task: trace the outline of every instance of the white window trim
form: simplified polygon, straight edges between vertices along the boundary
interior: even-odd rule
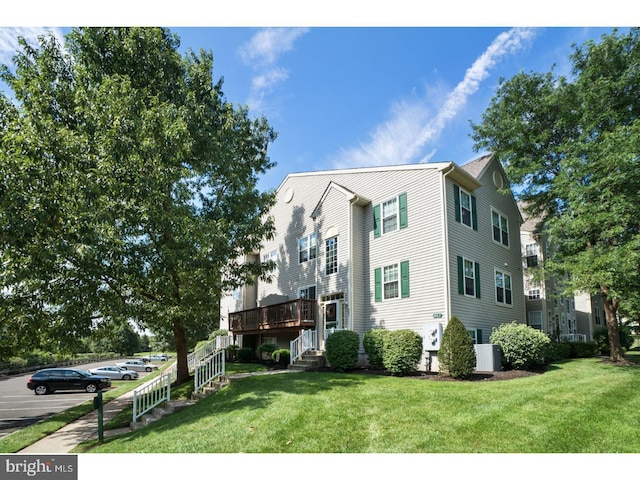
[[[400,286],[401,278],[400,263],[394,263],[382,266],[382,301],[389,300],[397,299],[401,298],[401,290],[400,292],[401,284]],[[391,282],[385,282],[385,269],[390,268],[395,266],[397,273],[397,277],[395,281]],[[387,297],[386,295],[385,284],[397,283],[397,295],[393,297]]]
[[[491,217],[490,221],[491,229],[491,236],[494,243],[501,245],[503,248],[510,249],[511,241],[511,237],[509,227],[509,220],[508,216],[503,213],[499,210],[491,206]],[[494,213],[498,215],[498,217],[500,224],[500,239],[499,241],[495,239],[493,230],[494,226],[493,219]],[[506,246],[502,241],[502,234],[503,230],[502,220],[504,218],[506,222],[506,226],[507,240],[508,244]]]
[[[513,277],[511,273],[503,270],[498,269],[494,269],[494,299],[496,305],[511,308],[513,308],[514,292]],[[503,302],[499,302],[497,296],[497,289],[496,278],[498,273],[503,274],[503,284],[505,275],[509,276],[511,285],[510,292],[511,290],[511,303],[506,303],[506,290],[507,290],[505,286],[503,286],[504,291],[504,295],[505,301]]]
[[[462,271],[463,275],[464,297],[477,298],[476,283],[476,276],[475,278],[476,270],[476,262],[469,259],[465,257],[461,257],[463,258],[463,267]],[[473,294],[467,293],[466,282],[467,278],[471,278],[473,281]],[[472,265],[472,277],[467,277],[466,272],[466,262],[470,262]]]
[[[540,310],[534,310],[536,311],[532,311],[528,312],[527,317],[527,323],[530,327],[538,329],[541,331],[544,331],[544,319],[542,313],[544,313]],[[532,314],[539,314],[540,323],[539,324],[539,329],[537,326],[533,326],[531,322]]]
[[[316,299],[317,295],[317,288],[315,284],[311,285],[310,285],[298,288],[298,298],[311,299]],[[302,295],[302,291],[307,290],[307,292],[310,288],[314,288],[315,289],[316,295],[314,298],[304,297]]]
[[[397,231],[400,229],[400,217],[399,206],[400,202],[399,195],[396,195],[385,200],[380,203],[380,219],[381,225],[380,232],[381,236],[387,235]],[[385,217],[384,212],[384,204],[394,200],[395,200],[395,212],[392,214]],[[385,218],[391,217],[395,215],[396,221],[396,226],[393,230],[385,231]]]
[[[326,239],[324,243],[325,247],[325,268],[324,270],[325,276],[334,275],[339,274],[338,247],[339,243],[338,242],[338,235]],[[334,239],[336,240],[335,245],[335,271],[327,274],[327,270],[329,259],[329,255],[327,249],[327,245],[329,241]]]
[[[472,194],[461,187],[459,187],[459,199],[460,213],[459,211],[460,219],[460,224],[465,226],[472,230],[474,225],[473,218],[473,205]],[[469,217],[470,223],[468,226],[464,221],[463,208],[463,204],[462,197],[463,193],[469,197]]]
[[[318,246],[317,239],[317,233],[311,233],[311,234],[304,236],[298,238],[298,264],[300,265],[309,261],[317,259],[318,255],[317,244]],[[307,240],[307,246],[306,250],[308,259],[304,261],[300,261],[300,254],[302,251],[300,248],[300,241],[306,238]],[[316,243],[315,242],[316,253],[315,257],[311,258],[311,237],[315,237]]]

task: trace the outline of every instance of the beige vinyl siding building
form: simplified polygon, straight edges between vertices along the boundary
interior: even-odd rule
[[[248,327],[255,310],[265,318],[276,315],[275,310],[290,312],[301,298],[315,300],[313,329],[317,331],[321,350],[326,333],[335,328],[353,330],[362,335],[373,328],[410,329],[422,335],[426,325],[438,322],[444,327],[452,314],[459,317],[479,342],[487,342],[492,328],[500,323],[525,320],[519,233],[520,214],[512,195],[497,192],[496,177],[506,186],[501,167],[490,155],[462,167],[450,162],[288,174],[277,190],[277,201],[271,212],[275,223],[276,235],[264,244],[258,258],[275,260],[277,266],[271,283],[262,282],[255,286],[255,303],[242,305],[223,298],[221,316],[230,318],[230,330],[252,346],[276,339],[281,348],[303,331],[302,322],[291,319],[286,328],[275,328],[265,320],[259,328]],[[460,259],[470,260],[478,266],[476,291],[471,296],[458,288],[466,280],[458,274]],[[437,351],[426,350],[422,368],[437,366]],[[498,212],[499,233],[499,242],[493,239],[492,211]],[[508,287],[496,294],[496,274],[508,279]],[[295,306],[299,312],[311,307],[305,300],[303,307]],[[361,349],[362,362],[366,364],[366,357]],[[501,241],[504,232],[507,245]]]

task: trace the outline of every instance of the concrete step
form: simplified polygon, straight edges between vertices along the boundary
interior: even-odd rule
[[[304,353],[301,357],[297,359],[293,365],[289,365],[288,368],[289,370],[298,371],[304,371],[308,369],[316,368],[324,366],[326,363],[323,352],[319,351],[309,351]]]

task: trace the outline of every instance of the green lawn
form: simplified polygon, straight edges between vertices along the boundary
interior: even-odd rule
[[[105,439],[103,446],[89,441],[74,452],[161,453],[228,453],[249,452],[272,453],[430,453],[569,453],[610,453],[625,452],[640,453],[640,440],[637,407],[640,403],[640,366],[609,366],[598,359],[579,359],[553,365],[542,375],[506,381],[471,382],[442,382],[411,378],[380,377],[357,374],[319,373],[293,373],[253,377],[235,380],[226,388],[191,407],[129,434]]]

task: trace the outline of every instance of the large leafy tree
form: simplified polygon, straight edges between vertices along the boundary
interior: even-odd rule
[[[491,150],[500,159],[511,182],[521,188],[520,195],[530,215],[540,218],[544,233],[548,234],[553,253],[543,271],[568,277],[568,289],[602,295],[610,341],[610,361],[623,361],[618,332],[617,311],[620,303],[635,296],[640,287],[640,30],[635,28],[622,35],[615,29],[598,42],[590,41],[574,48],[570,58],[573,73],[568,77],[547,73],[520,73],[508,80],[502,80],[480,123],[472,126],[477,150]]]
[[[22,51],[14,57],[14,68],[2,67],[1,78],[13,90],[14,99],[0,98],[0,243],[3,328],[19,333],[10,337],[15,349],[29,346],[24,339],[42,343],[50,341],[73,351],[74,341],[90,333],[101,321],[133,319],[142,327],[175,338],[179,383],[188,378],[187,351],[219,326],[218,299],[222,291],[263,276],[268,265],[234,261],[258,249],[263,240],[273,235],[273,223],[266,217],[274,199],[274,192],[260,192],[257,187],[258,176],[273,166],[266,152],[276,135],[264,118],[251,119],[246,108],[232,105],[223,97],[222,80],[214,82],[212,52],[179,54],[179,39],[164,28],[88,28],[72,30],[62,47],[52,35],[40,38],[37,48],[22,42]]]

